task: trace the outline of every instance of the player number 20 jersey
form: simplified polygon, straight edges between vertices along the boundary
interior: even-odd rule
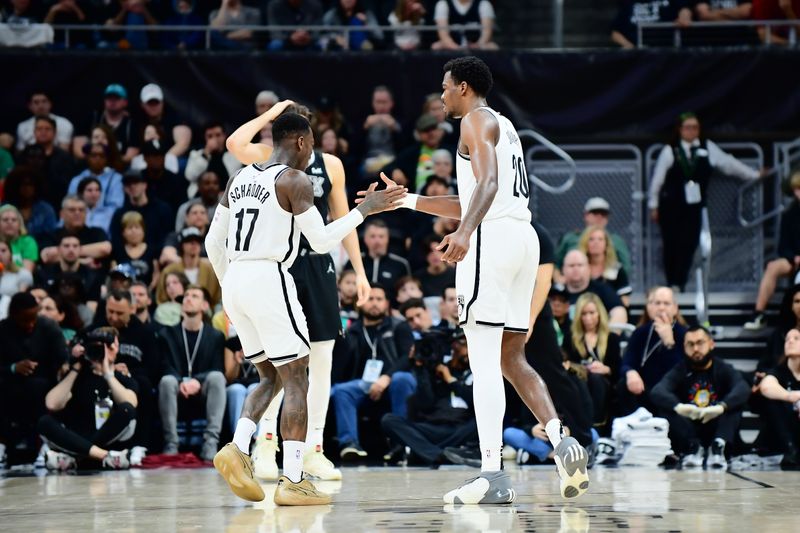
[[[498,122],[500,131],[498,141],[495,147],[498,169],[498,191],[484,220],[508,218],[530,221],[531,215],[528,205],[530,190],[527,172],[525,166],[523,148],[516,130],[511,122],[499,113],[488,107],[473,110],[473,113],[489,111],[494,115]],[[466,213],[477,183],[471,164],[471,160],[459,153],[457,157],[456,171],[462,215]]]

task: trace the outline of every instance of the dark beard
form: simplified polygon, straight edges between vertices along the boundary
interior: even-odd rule
[[[364,319],[372,321],[376,321],[381,320],[385,317],[385,313],[383,313],[373,314],[366,311],[362,311]]]

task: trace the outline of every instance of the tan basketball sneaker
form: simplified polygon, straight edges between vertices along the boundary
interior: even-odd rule
[[[337,481],[342,479],[342,475],[341,470],[335,468],[333,464],[324,454],[320,446],[316,446],[311,450],[306,452],[304,456],[303,469],[305,474],[316,479],[328,481]]]
[[[249,501],[258,502],[262,501],[265,497],[264,491],[255,479],[251,458],[240,450],[233,442],[226,444],[214,457],[213,465],[226,481],[234,494],[241,498]]]
[[[314,485],[307,479],[303,479],[298,483],[293,483],[290,479],[285,476],[281,476],[275,492],[274,501],[275,505],[288,506],[304,506],[325,505],[330,504],[332,499],[330,495],[318,491]]]
[[[279,472],[276,460],[276,454],[279,450],[277,436],[273,434],[271,438],[257,438],[256,445],[253,454],[253,463],[255,467],[255,476],[262,480],[273,481],[279,479]]]

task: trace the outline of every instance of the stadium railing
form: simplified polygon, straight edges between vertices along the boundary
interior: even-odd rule
[[[683,43],[684,31],[696,29],[734,30],[738,29],[766,27],[769,31],[765,32],[764,45],[772,44],[772,30],[776,28],[788,28],[788,44],[793,47],[797,45],[797,35],[800,30],[800,23],[786,20],[742,20],[738,21],[693,21],[689,26],[680,26],[673,22],[641,22],[637,24],[637,48],[647,47],[644,40],[644,34],[646,30],[672,30],[672,45],[676,48],[680,48]]]

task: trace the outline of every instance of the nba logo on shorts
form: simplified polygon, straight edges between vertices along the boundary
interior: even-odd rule
[[[458,315],[459,317],[463,315],[465,306],[465,298],[462,294],[457,296],[458,310]]]

